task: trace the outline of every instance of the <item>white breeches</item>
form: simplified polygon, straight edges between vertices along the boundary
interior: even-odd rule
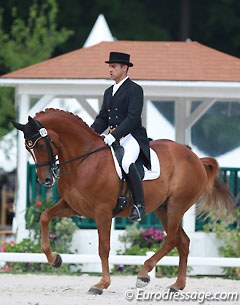
[[[138,143],[134,137],[130,134],[128,134],[128,135],[121,139],[120,141],[120,145],[124,147],[124,154],[122,162],[122,166],[125,173],[128,174],[129,172],[129,168],[132,163],[135,163],[139,155],[140,151],[140,147]]]

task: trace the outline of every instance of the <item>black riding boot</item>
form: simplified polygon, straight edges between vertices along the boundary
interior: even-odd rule
[[[131,221],[140,221],[145,212],[144,203],[144,197],[141,179],[137,171],[136,164],[132,163],[129,168],[129,172],[127,176],[128,181],[130,185],[133,197],[134,203],[131,213],[128,219]]]

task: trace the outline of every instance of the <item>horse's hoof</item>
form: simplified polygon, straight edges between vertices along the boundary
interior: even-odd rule
[[[136,286],[137,288],[141,288],[147,286],[150,281],[150,277],[148,276],[146,277],[138,277],[137,279]]]
[[[88,294],[91,295],[101,295],[103,293],[103,289],[93,286],[88,290]]]
[[[56,258],[53,264],[51,265],[55,268],[60,268],[62,264],[62,259],[60,255],[58,254],[57,254]]]
[[[172,287],[168,287],[169,292],[172,293],[177,293],[180,291],[177,289]]]

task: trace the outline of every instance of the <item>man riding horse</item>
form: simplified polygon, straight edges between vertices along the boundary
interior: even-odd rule
[[[97,133],[101,134],[109,127],[109,133],[104,136],[104,143],[110,146],[117,140],[124,149],[124,153],[122,161],[122,167],[125,173],[132,192],[134,204],[129,219],[131,221],[140,221],[145,212],[144,203],[144,197],[141,178],[137,170],[135,162],[140,157],[144,166],[149,170],[151,167],[149,142],[146,131],[142,124],[141,116],[143,107],[143,88],[131,80],[128,76],[128,69],[134,65],[130,62],[130,55],[125,53],[111,52],[109,58],[105,63],[109,64],[109,70],[110,76],[116,83],[110,87],[105,92],[102,107],[94,122],[91,126]]]

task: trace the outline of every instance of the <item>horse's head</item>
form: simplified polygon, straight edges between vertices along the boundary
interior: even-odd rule
[[[58,154],[58,147],[56,139],[52,140],[57,136],[53,134],[50,135],[48,131],[42,126],[40,122],[35,119],[28,117],[28,123],[24,125],[13,121],[13,125],[19,130],[23,132],[25,140],[25,144],[26,148],[31,154],[35,162],[37,169],[37,173],[40,184],[44,184],[48,187],[51,187],[54,183],[56,175],[56,157]]]

